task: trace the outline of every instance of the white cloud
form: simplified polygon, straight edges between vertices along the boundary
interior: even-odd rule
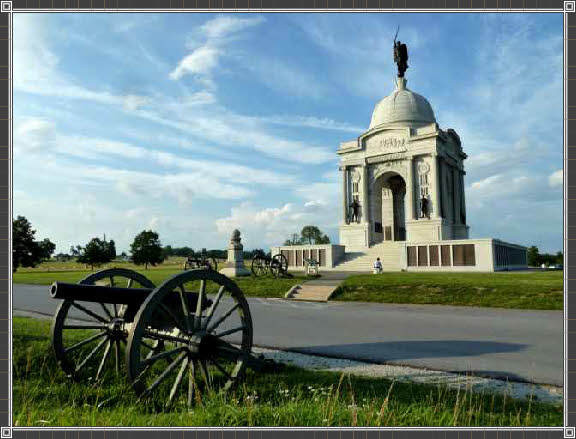
[[[13,46],[14,70],[14,90],[44,96],[49,96],[73,99],[87,100],[99,103],[133,108],[137,101],[140,106],[145,98],[134,95],[116,95],[104,90],[93,90],[78,84],[75,79],[65,74],[59,69],[60,59],[54,52],[49,44],[49,33],[45,25],[45,21],[40,14],[18,14],[14,20],[14,42]]]
[[[276,116],[272,116],[253,118],[262,122],[267,123],[298,127],[315,128],[319,129],[341,131],[354,133],[359,135],[366,130],[362,127],[354,126],[344,122],[339,122],[329,118],[325,118],[310,116],[301,116],[280,115]]]
[[[128,111],[134,111],[146,105],[150,102],[149,98],[143,96],[133,95],[127,95],[123,97],[124,101],[124,108]]]
[[[214,87],[214,83],[212,77],[213,72],[219,64],[219,60],[225,53],[224,46],[229,42],[231,37],[245,29],[259,24],[264,21],[262,17],[250,18],[240,18],[232,16],[221,16],[205,22],[200,28],[200,32],[205,41],[201,44],[187,44],[191,46],[192,52],[179,61],[178,65],[169,75],[170,79],[174,80],[178,80],[187,75],[193,75],[202,83],[210,87]]]
[[[207,75],[211,74],[213,69],[218,65],[218,59],[222,52],[222,51],[214,47],[206,46],[202,46],[183,58],[178,65],[170,74],[170,79],[177,80],[188,74],[199,75]]]
[[[231,209],[230,216],[216,220],[216,226],[219,233],[224,236],[228,236],[235,229],[240,229],[245,245],[251,247],[267,246],[280,244],[293,233],[298,233],[313,217],[306,207],[287,203],[280,207],[260,209],[251,203],[245,202]]]
[[[54,148],[56,138],[54,124],[44,119],[32,118],[27,118],[19,121],[15,121],[14,128],[14,147],[15,153],[27,153],[45,152]]]
[[[264,18],[260,16],[252,18],[239,18],[235,16],[221,16],[208,21],[201,26],[201,30],[208,39],[221,39],[237,32],[264,22]]]
[[[563,171],[564,170],[560,169],[551,174],[548,178],[549,183],[550,187],[562,187],[563,183]]]

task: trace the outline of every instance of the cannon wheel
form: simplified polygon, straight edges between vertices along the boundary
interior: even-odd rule
[[[204,267],[210,269],[215,270],[213,271],[218,271],[218,263],[216,259],[214,258],[207,258],[204,263]]]
[[[268,265],[266,259],[260,256],[256,256],[252,261],[251,268],[253,275],[257,277],[266,275],[268,271]]]
[[[277,254],[272,257],[270,264],[270,269],[275,277],[279,277],[287,273],[288,267],[288,262],[286,257],[282,254]]]
[[[207,269],[197,269],[178,274],[167,280],[150,294],[139,310],[128,338],[126,357],[128,375],[139,398],[169,407],[183,398],[189,407],[202,398],[202,394],[218,390],[227,390],[241,378],[245,369],[252,346],[252,322],[248,304],[240,288],[231,280],[218,272]],[[152,352],[151,343],[156,340],[164,343],[162,352]],[[189,294],[195,294],[194,309],[190,309]],[[211,305],[207,307],[207,294],[212,294]],[[181,305],[169,307],[176,302]]]
[[[103,372],[107,361],[112,354],[115,359],[115,369],[118,374],[121,360],[120,349],[121,342],[125,344],[127,335],[124,329],[124,317],[131,313],[133,317],[136,311],[124,305],[115,305],[100,303],[91,303],[66,299],[59,306],[53,319],[52,328],[52,345],[58,362],[66,374],[75,379],[89,379],[98,380]],[[111,286],[133,288],[155,288],[154,284],[144,276],[134,271],[120,268],[113,268],[94,273],[81,280],[79,284]]]

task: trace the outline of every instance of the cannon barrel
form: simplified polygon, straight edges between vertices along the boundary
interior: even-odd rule
[[[50,288],[50,294],[52,298],[59,299],[67,299],[90,302],[116,304],[123,304],[140,306],[153,290],[148,288],[128,288],[68,283],[56,281]]]
[[[139,308],[153,290],[148,288],[128,288],[68,283],[56,281],[50,288],[50,294],[52,298],[59,299],[67,299],[88,302],[133,305]],[[191,312],[195,311],[198,295],[198,293],[192,292],[187,292],[188,306]],[[169,295],[166,299],[169,306],[180,307],[181,305],[179,295],[177,293]],[[202,308],[205,309],[212,304],[212,300],[206,298]]]

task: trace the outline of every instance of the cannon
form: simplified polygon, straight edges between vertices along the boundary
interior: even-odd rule
[[[265,276],[268,272],[272,273],[274,277],[288,276],[288,259],[282,254],[277,254],[272,257],[269,257],[261,255],[255,255],[252,260],[251,269],[252,272],[255,277]]]
[[[262,368],[262,361],[252,356],[252,320],[248,304],[242,292],[235,282],[214,270],[204,268],[186,271],[173,276],[157,287],[143,275],[129,269],[111,268],[89,275],[77,284],[55,282],[50,288],[50,296],[62,300],[55,313],[51,328],[52,345],[59,365],[70,378],[98,383],[124,368],[133,388],[142,399],[168,407],[180,401],[192,406],[206,391],[227,390],[241,379],[247,367]]]

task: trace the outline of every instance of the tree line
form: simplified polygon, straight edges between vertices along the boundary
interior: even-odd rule
[[[539,267],[543,264],[548,266],[553,265],[563,265],[563,254],[560,250],[555,254],[550,254],[546,253],[540,254],[537,246],[532,246],[527,249],[527,254],[528,266]]]
[[[171,256],[188,257],[199,257],[203,254],[209,257],[219,259],[227,259],[227,250],[208,250],[204,249],[197,251],[187,246],[183,247],[162,246],[158,233],[151,230],[145,230],[136,235],[130,247],[130,260],[137,265],[144,265],[147,270],[148,265],[155,266]],[[52,257],[56,246],[47,238],[41,241],[35,239],[36,231],[32,228],[32,224],[23,216],[18,216],[13,222],[13,269],[14,273],[19,267],[35,267],[43,261],[48,260]],[[94,237],[85,245],[71,246],[69,254],[61,253],[55,255],[56,260],[66,261],[74,259],[79,262],[90,266],[92,270],[96,267],[113,261],[118,257],[114,240],[107,240]],[[266,255],[263,249],[257,249],[251,252],[244,252],[244,258],[249,259],[255,254]],[[119,255],[124,258],[128,258],[127,253],[123,252]]]

